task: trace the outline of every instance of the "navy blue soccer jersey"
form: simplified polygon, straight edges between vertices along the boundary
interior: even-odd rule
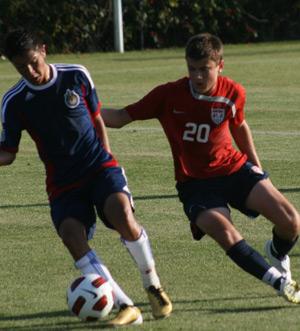
[[[93,120],[100,112],[101,105],[92,80],[86,68],[80,65],[60,64],[51,64],[52,77],[49,82],[43,85],[33,85],[23,78],[4,95],[2,102],[2,109],[1,118],[2,122],[1,149],[13,153],[17,153],[23,129],[27,131],[36,144],[40,158],[45,163],[47,191],[50,199],[56,196],[61,192],[78,185],[100,170],[112,166],[117,166],[117,162],[110,153],[105,150],[94,128]]]

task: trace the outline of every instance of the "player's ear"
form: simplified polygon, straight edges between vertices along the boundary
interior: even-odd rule
[[[219,73],[221,73],[223,71],[224,67],[224,61],[222,58],[219,63]]]
[[[45,58],[47,53],[46,50],[46,45],[45,44],[41,44],[43,45],[39,46],[39,50],[43,57]]]

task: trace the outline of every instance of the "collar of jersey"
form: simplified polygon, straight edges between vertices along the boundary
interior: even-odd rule
[[[57,78],[57,71],[56,67],[52,64],[49,64],[50,68],[51,66],[52,74],[53,74],[51,80],[46,83],[47,84],[40,85],[36,85],[32,84],[24,78],[23,78],[27,86],[34,90],[43,90],[48,88],[54,84]]]
[[[190,79],[189,81],[189,85],[190,91],[193,97],[194,98],[198,100],[207,100],[209,101],[214,99],[214,97],[198,93],[194,90]]]

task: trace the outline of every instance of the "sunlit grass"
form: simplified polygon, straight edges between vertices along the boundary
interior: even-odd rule
[[[154,321],[137,270],[128,254],[120,242],[117,234],[105,228],[100,222],[92,245],[107,264],[115,278],[143,311],[145,324],[137,329],[148,330],[254,330],[299,330],[300,320],[299,307],[288,304],[270,288],[238,269],[211,239],[205,238],[199,243],[191,240],[188,224],[178,200],[175,196],[173,166],[169,146],[158,123],[154,121],[136,122],[121,130],[108,130],[114,154],[125,169],[136,204],[136,216],[148,231],[161,278],[174,303],[174,313],[168,320]],[[73,262],[57,236],[51,223],[44,186],[44,169],[37,156],[34,145],[24,133],[17,159],[12,166],[1,168],[0,185],[1,189],[0,216],[1,248],[0,276],[0,330],[93,330],[103,327],[101,323],[84,324],[69,314],[65,301],[65,291],[70,282],[78,273],[73,267]],[[246,116],[253,131],[258,151],[264,166],[270,173],[273,181],[299,209],[300,205],[300,125],[299,42],[249,45],[228,45],[225,49],[225,66],[224,75],[229,75],[247,88]],[[159,51],[128,52],[124,54],[104,53],[73,55],[50,55],[48,59],[52,62],[80,63],[88,67],[97,87],[101,101],[105,106],[120,107],[137,100],[157,84],[180,78],[186,74],[183,48]],[[261,217],[254,221],[232,211],[235,224],[253,246],[261,252],[265,241],[271,234],[271,225]],[[1,96],[18,79],[18,75],[7,61],[0,61],[0,90]],[[300,280],[300,250],[298,245],[291,255],[294,277]]]

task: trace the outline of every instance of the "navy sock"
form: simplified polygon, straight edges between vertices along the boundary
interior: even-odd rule
[[[294,241],[290,241],[283,239],[280,238],[273,229],[273,238],[271,247],[272,255],[279,259],[285,258],[283,257],[289,253],[289,252],[293,247],[296,243],[298,239],[298,236]]]
[[[284,277],[279,277],[281,278],[278,278],[275,282],[273,286],[275,289],[279,291],[281,286],[281,283],[285,280]]]
[[[245,240],[241,240],[233,246],[227,251],[227,255],[241,268],[245,271],[257,278],[261,280],[266,273],[271,267],[266,261],[261,254],[260,254],[250,246],[246,242]]]

